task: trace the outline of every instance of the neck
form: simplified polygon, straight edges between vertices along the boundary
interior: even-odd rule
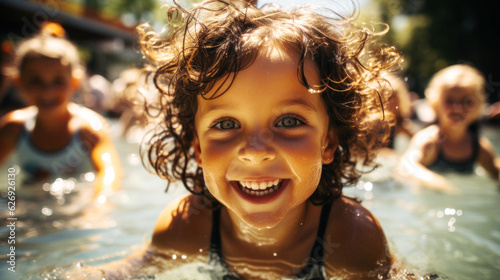
[[[447,129],[441,128],[441,133],[443,138],[445,142],[448,141],[454,142],[463,140],[468,134],[469,133],[468,126],[462,126],[460,127],[454,127]]]
[[[316,224],[309,218],[315,207],[312,207],[308,201],[305,202],[291,210],[283,219],[281,222],[272,228],[260,229],[252,228],[240,220],[234,213],[229,210],[225,211],[229,217],[226,223],[232,235],[241,242],[253,244],[264,247],[280,248],[287,247],[287,245],[292,244],[301,236],[300,232],[305,232]]]
[[[67,127],[69,122],[71,118],[71,114],[67,108],[59,112],[55,112],[50,114],[37,114],[35,126],[36,129],[40,129],[46,131],[56,131],[61,129]]]

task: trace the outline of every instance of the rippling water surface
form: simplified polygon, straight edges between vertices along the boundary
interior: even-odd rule
[[[122,190],[108,201],[101,203],[91,203],[91,183],[80,180],[63,180],[43,186],[16,187],[16,222],[15,237],[16,255],[15,272],[9,271],[9,246],[7,242],[10,232],[7,219],[7,202],[5,190],[0,199],[0,208],[5,226],[0,229],[0,279],[57,279],[63,271],[85,266],[99,265],[123,258],[138,249],[149,240],[157,217],[165,205],[175,197],[185,192],[182,188],[174,186],[165,194],[166,182],[146,172],[140,162],[137,145],[117,136],[115,141],[121,155],[125,173]],[[389,161],[375,173],[365,177],[357,186],[344,189],[346,194],[360,198],[364,206],[371,210],[380,221],[395,255],[413,270],[422,274],[435,274],[441,279],[500,279],[500,191],[497,183],[492,182],[479,168],[474,176],[451,175],[447,177],[461,189],[459,195],[446,195],[428,191],[416,190],[387,179],[393,162]],[[491,139],[500,155],[500,129],[486,129],[482,131]],[[184,276],[193,276],[199,268],[199,264],[190,264],[179,269]],[[180,271],[163,272],[164,278],[170,279]],[[114,132],[120,131],[117,122],[112,122]],[[6,182],[5,170],[1,170]]]

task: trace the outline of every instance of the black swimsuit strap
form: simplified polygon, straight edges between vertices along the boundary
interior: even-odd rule
[[[326,279],[326,276],[323,264],[324,250],[324,238],[327,227],[332,205],[332,201],[322,207],[316,239],[311,250],[308,262],[294,278],[295,279],[306,279],[313,280]],[[221,244],[220,221],[220,209],[212,210],[212,225],[210,242],[209,263],[215,267],[215,271],[220,275],[224,275],[223,279],[239,279],[239,276],[228,268],[222,257]]]
[[[479,155],[480,149],[479,136],[477,132],[475,133],[473,133],[473,155],[472,159],[475,161],[477,160]]]
[[[315,258],[314,254],[317,250],[320,254],[317,257],[318,261],[323,261],[323,250],[324,245],[323,243],[326,230],[328,223],[330,212],[331,212],[332,202],[330,202],[325,205],[322,208],[316,239],[316,240],[312,249],[310,258]]]
[[[210,271],[206,272],[212,275],[212,279],[234,280],[238,280],[240,279],[239,275],[235,272],[231,271],[223,259],[222,254],[222,249],[220,227],[220,218],[221,212],[220,208],[219,208],[212,211],[212,225],[210,241],[209,256],[208,263],[211,267]]]
[[[304,268],[300,271],[294,279],[298,279],[319,280],[326,279],[326,273],[324,269],[323,259],[324,255],[324,238],[327,227],[333,201],[323,205],[321,212],[316,239],[311,250],[308,262]]]
[[[220,208],[219,208],[212,211],[212,227],[211,231],[210,248],[211,252],[213,250],[219,253],[220,255],[221,251],[221,245],[220,224]]]

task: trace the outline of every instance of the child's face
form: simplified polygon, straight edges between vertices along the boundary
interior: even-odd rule
[[[479,98],[478,93],[474,87],[455,87],[445,86],[441,88],[441,101],[437,113],[441,124],[446,125],[455,126],[460,125],[467,126],[473,122],[480,118],[481,110],[483,101]]]
[[[208,100],[198,97],[198,108],[195,118],[197,137],[193,143],[197,156],[198,163],[203,169],[205,181],[212,195],[247,224],[255,228],[268,228],[277,225],[289,211],[304,203],[317,187],[321,176],[322,164],[331,163],[337,146],[333,133],[328,131],[329,122],[325,107],[319,94],[311,94],[297,79],[298,54],[291,51],[275,50],[268,54],[260,55],[252,65],[238,74],[232,85],[225,94],[212,100]],[[305,66],[306,76],[310,84],[319,84],[318,77],[312,62],[307,61]]]
[[[36,57],[27,59],[22,68],[20,74],[19,86],[21,91],[29,104],[37,106],[39,111],[50,112],[62,108],[67,105],[70,100],[74,90],[75,90],[73,80],[69,66],[63,65],[59,59],[55,59],[44,57]]]

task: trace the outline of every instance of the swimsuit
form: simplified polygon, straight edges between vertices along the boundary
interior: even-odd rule
[[[51,152],[42,151],[34,146],[30,139],[31,132],[34,126],[36,116],[26,121],[17,147],[16,164],[20,166],[22,173],[34,177],[35,173],[43,172],[47,172],[57,177],[64,177],[79,176],[80,174],[94,170],[90,157],[90,153],[89,148],[85,146],[82,142],[79,130],[75,132],[67,146],[57,151]],[[37,178],[32,178],[29,181]]]
[[[293,279],[296,280],[300,279],[309,280],[321,280],[326,279],[326,274],[323,262],[323,242],[329,215],[331,209],[332,203],[328,203],[322,207],[316,239],[311,251],[307,264],[302,269]],[[208,263],[211,268],[212,269],[203,271],[210,273],[212,279],[235,280],[241,279],[239,275],[235,272],[230,270],[224,260],[222,254],[221,246],[220,223],[220,209],[215,210],[213,210],[212,219],[212,228],[210,244],[209,258]]]
[[[446,158],[443,153],[441,149],[438,151],[438,155],[434,163],[429,166],[429,169],[439,173],[444,172],[470,173],[474,172],[474,165],[477,159],[479,152],[480,147],[478,138],[477,134],[473,133],[473,152],[472,156],[468,159],[461,161],[451,161]]]

